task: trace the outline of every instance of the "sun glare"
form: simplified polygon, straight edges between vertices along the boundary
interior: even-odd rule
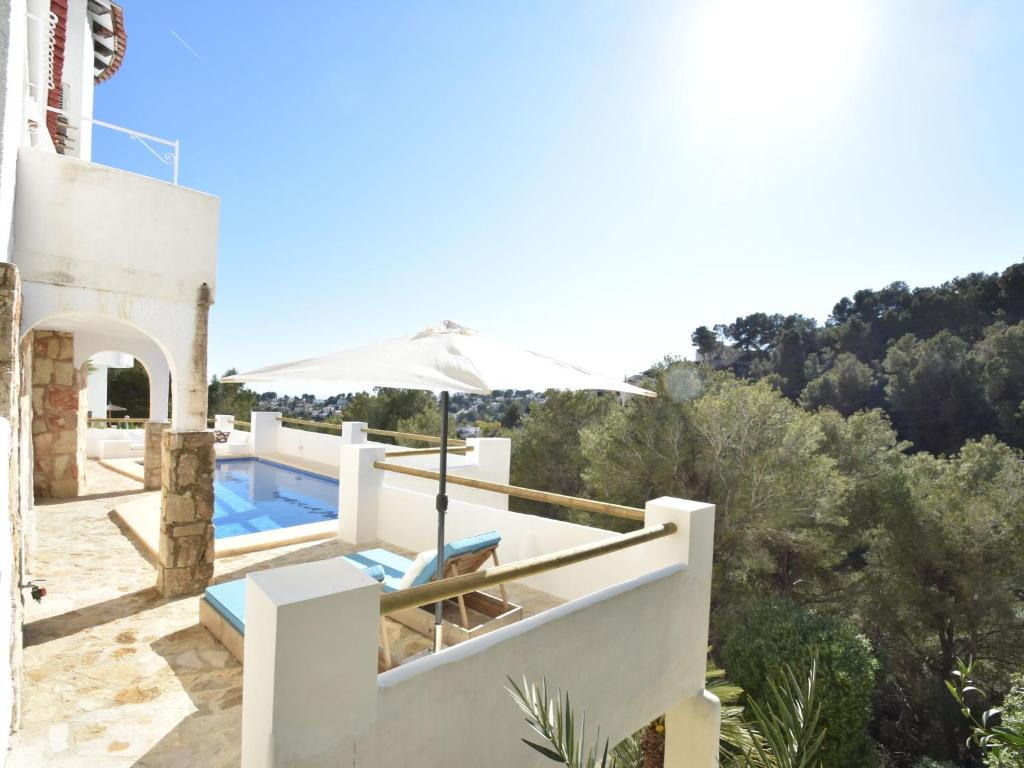
[[[870,28],[868,7],[862,0],[707,0],[697,5],[688,20],[688,42],[685,60],[688,122],[705,139],[719,142],[784,141],[827,120],[843,107],[863,69]]]

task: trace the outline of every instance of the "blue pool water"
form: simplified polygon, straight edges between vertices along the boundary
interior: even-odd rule
[[[217,539],[310,523],[338,519],[338,482],[333,479],[291,468],[261,459],[217,459],[214,480],[214,513],[215,535]]]

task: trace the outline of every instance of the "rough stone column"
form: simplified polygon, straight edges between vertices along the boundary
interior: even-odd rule
[[[72,334],[54,331],[38,330],[33,333],[32,394],[34,466],[34,490],[37,498],[67,498],[79,495],[84,478],[85,448],[85,373],[74,366],[74,339]]]
[[[164,421],[148,421],[145,426],[144,461],[144,489],[149,490],[156,490],[162,488],[163,433],[169,428],[169,423]]]
[[[20,330],[22,295],[19,273],[16,266],[7,262],[0,262],[0,416],[10,421],[11,428],[10,444],[12,448],[9,464],[5,470],[8,474],[8,498],[0,503],[6,502],[11,534],[10,591],[8,596],[11,618],[9,643],[10,651],[10,668],[13,698],[11,711],[0,712],[0,728],[18,729],[20,722],[23,655],[22,648],[22,634],[24,599],[20,585],[23,579],[24,565],[22,558],[24,535],[23,510],[30,504],[31,498],[22,499],[22,495],[29,495],[28,484],[22,484],[21,454],[28,451],[20,442],[22,419],[19,412],[22,393],[22,362]]]
[[[186,432],[164,431],[162,438],[163,451],[160,541],[157,588],[165,596],[199,593],[208,585],[213,573],[214,553],[213,503],[214,437],[212,432]]]

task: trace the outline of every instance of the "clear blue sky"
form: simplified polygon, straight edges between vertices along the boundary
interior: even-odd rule
[[[129,48],[120,72],[96,91],[95,117],[182,141],[181,183],[222,197],[217,299],[211,315],[210,373],[261,366],[405,333],[448,318],[506,340],[613,374],[635,372],[668,353],[691,355],[690,331],[755,311],[798,312],[824,320],[839,297],[897,280],[927,286],[970,271],[997,271],[1024,257],[1024,2],[847,2],[699,3],[585,1],[232,3],[124,1]],[[97,131],[94,159],[155,174],[161,172],[139,146]]]

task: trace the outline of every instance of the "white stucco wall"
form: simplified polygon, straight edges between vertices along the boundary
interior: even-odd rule
[[[91,123],[81,120],[82,116],[91,117],[93,105],[93,48],[90,28],[87,22],[87,4],[81,0],[68,2],[67,19],[67,34],[61,80],[69,85],[68,100],[64,107],[69,123],[77,130],[73,133],[74,139],[68,147],[68,156],[91,160]]]
[[[104,366],[99,366],[88,372],[87,380],[87,409],[93,418],[103,418],[107,417],[106,408],[108,401],[108,368]]]
[[[354,444],[369,444],[365,435],[356,429],[355,437],[313,432],[284,426],[276,412],[252,412],[253,452],[258,455],[277,454],[302,460],[332,466],[339,466],[342,446]],[[490,438],[467,441],[474,450],[464,455],[451,454],[448,458],[448,470],[450,474],[499,483],[508,483],[510,469],[511,444],[507,438]],[[507,496],[449,484],[448,489],[449,498],[507,509]],[[437,481],[393,474],[389,479],[390,485],[432,495],[436,493]],[[388,460],[402,465],[438,471],[439,457],[434,455],[389,458]],[[385,450],[402,450],[397,446],[378,444]]]
[[[27,26],[25,0],[11,0],[0,7],[0,92],[2,119],[0,123],[0,261],[9,261],[12,253],[12,236],[17,156],[25,130],[24,105],[25,101]]]
[[[282,428],[279,422],[274,421],[274,425],[279,430],[276,440],[276,452],[284,455],[322,464],[337,465],[340,446],[340,440],[339,436],[289,428]]]
[[[18,156],[18,186],[15,210],[15,257],[24,281],[98,289],[125,296],[142,296],[194,303],[199,285],[208,284],[212,298],[215,291],[219,201],[217,197],[134,174],[23,146]]]
[[[502,538],[498,551],[501,562],[511,562],[618,536],[615,532],[451,499],[446,518],[446,539],[450,541],[496,530]],[[379,493],[378,532],[380,540],[416,552],[436,549],[437,521],[433,494],[416,492],[394,486],[389,472]],[[566,600],[575,598],[647,572],[649,568],[640,550],[633,548],[526,579],[522,582]]]
[[[518,768],[551,764],[520,742],[532,734],[505,688],[507,675],[569,690],[578,715],[585,711],[589,734],[598,727],[614,744],[662,713],[673,713],[670,727],[678,728],[665,761],[670,768],[712,768],[717,762],[717,720],[686,705],[696,700],[704,706],[703,680],[708,628],[714,511],[712,506],[675,499],[658,499],[647,504],[647,525],[675,522],[677,533],[636,548],[648,568],[642,576],[621,579],[602,590],[436,654],[410,661],[367,682],[366,671],[376,666],[376,647],[367,648],[366,634],[377,622],[377,606],[366,594],[375,588],[335,574],[336,590],[324,592],[323,581],[311,595],[309,564],[262,572],[248,581],[242,765],[246,768],[294,765],[394,768],[416,765],[444,765],[450,768]],[[300,665],[316,670],[316,681],[283,673]],[[329,624],[322,629],[315,622],[317,610]],[[304,661],[315,655],[319,662],[313,668]],[[293,615],[307,620],[292,624]],[[343,560],[332,566],[344,571]]]
[[[14,260],[22,274],[24,301],[22,333],[36,326],[77,333],[105,320],[132,328],[137,336],[151,340],[160,349],[172,376],[174,404],[173,430],[206,429],[206,377],[207,311],[214,295],[219,203],[218,198],[140,176],[25,147],[20,150],[14,212]],[[111,349],[135,353],[131,348],[104,346]],[[149,368],[149,360],[137,355]]]

